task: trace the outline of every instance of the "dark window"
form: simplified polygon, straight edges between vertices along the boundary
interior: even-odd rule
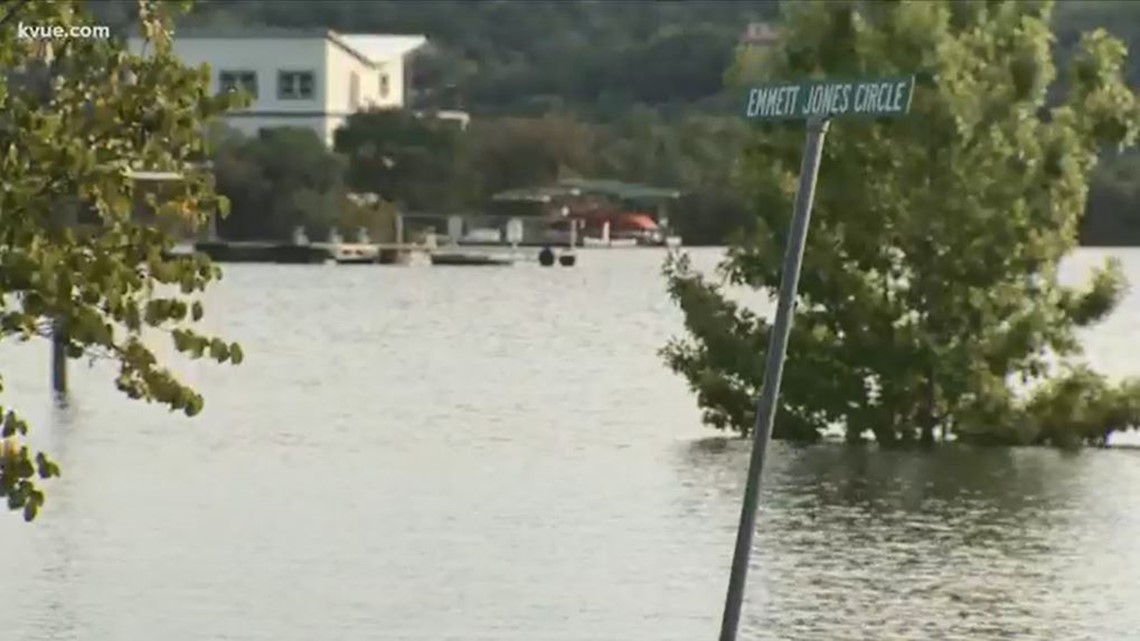
[[[308,100],[314,98],[315,76],[314,72],[292,71],[280,71],[278,78],[278,98],[285,100]]]
[[[244,91],[250,94],[255,100],[258,96],[258,92],[257,75],[255,71],[223,71],[219,72],[219,87],[221,91]]]

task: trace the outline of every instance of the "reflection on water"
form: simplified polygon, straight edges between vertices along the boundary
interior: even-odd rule
[[[207,411],[193,422],[119,397],[104,369],[73,369],[74,403],[54,410],[47,393],[47,347],[0,346],[6,403],[16,402],[37,428],[36,439],[63,463],[65,477],[50,486],[49,505],[35,526],[0,517],[0,639],[25,641],[402,640],[685,640],[716,637],[747,463],[747,442],[708,436],[684,382],[666,371],[654,353],[681,325],[660,289],[660,252],[585,251],[575,269],[514,268],[501,270],[233,266],[209,303],[210,327],[243,344],[248,358],[240,369],[181,363],[179,370],[207,396]],[[1140,451],[942,450],[923,454],[829,445],[799,449],[777,443],[770,452],[742,637],[750,639],[1135,639],[1140,555],[1132,539],[1140,527]],[[1135,293],[1113,319],[1086,337],[1096,364],[1114,375],[1136,368],[1128,349],[1140,338],[1140,300]],[[1124,254],[1125,269],[1140,281],[1140,255]],[[708,267],[717,256],[703,252],[697,262]]]

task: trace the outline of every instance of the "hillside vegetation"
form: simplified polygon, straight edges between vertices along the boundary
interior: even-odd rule
[[[617,179],[663,183],[689,190],[731,189],[740,131],[737,125],[708,126],[708,118],[737,119],[739,96],[724,81],[749,22],[780,22],[781,3],[690,0],[685,2],[519,1],[436,0],[417,2],[389,0],[212,0],[199,2],[187,21],[196,25],[325,28],[346,32],[418,33],[428,35],[432,46],[415,62],[413,105],[418,108],[466,109],[479,119],[556,117],[590,131],[593,139],[606,142],[602,148],[556,162],[568,174],[608,170]],[[1112,157],[1098,173],[1081,235],[1087,244],[1140,243],[1140,218],[1136,197],[1140,157]],[[1105,0],[1074,0],[1057,3],[1054,20],[1055,56],[1062,63],[1072,52],[1082,32],[1102,27],[1123,40],[1132,51],[1140,47],[1140,2]],[[737,194],[717,193],[717,207],[692,207],[686,225],[696,232],[695,242],[722,242],[749,217],[741,212]],[[90,3],[103,22],[125,28],[134,0]],[[1140,67],[1135,56],[1128,63],[1125,76],[1130,87],[1140,87]],[[449,195],[443,200],[478,206],[468,185],[463,185],[464,196]],[[606,158],[621,150],[627,157],[650,156],[659,160],[616,163]],[[702,135],[710,130],[718,131],[705,141],[682,140],[681,136]],[[1059,95],[1068,79],[1061,77],[1051,95]],[[726,158],[707,167],[711,152]]]

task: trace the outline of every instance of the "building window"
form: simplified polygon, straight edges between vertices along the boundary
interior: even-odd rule
[[[380,96],[384,98],[388,97],[390,93],[390,79],[388,73],[382,73],[379,78],[379,86]]]
[[[315,76],[314,72],[288,71],[280,71],[278,77],[278,98],[284,100],[308,100],[314,97]]]
[[[256,72],[243,70],[239,71],[228,70],[219,72],[219,87],[221,91],[226,92],[243,91],[249,93],[255,100],[258,96],[257,76]]]
[[[360,80],[359,75],[355,72],[351,72],[349,80],[349,108],[354,111],[358,109],[360,104]]]

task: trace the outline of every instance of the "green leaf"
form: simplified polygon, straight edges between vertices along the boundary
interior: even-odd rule
[[[195,416],[201,412],[204,406],[204,402],[201,396],[197,395],[193,395],[187,402],[183,410],[186,416],[191,417]]]
[[[36,461],[37,473],[41,479],[47,479],[53,477],[59,476],[60,472],[58,466],[54,463],[47,459],[46,455],[42,452],[36,454]]]
[[[229,346],[224,342],[219,339],[215,339],[210,342],[209,349],[211,358],[223,363],[229,358],[230,354]]]

